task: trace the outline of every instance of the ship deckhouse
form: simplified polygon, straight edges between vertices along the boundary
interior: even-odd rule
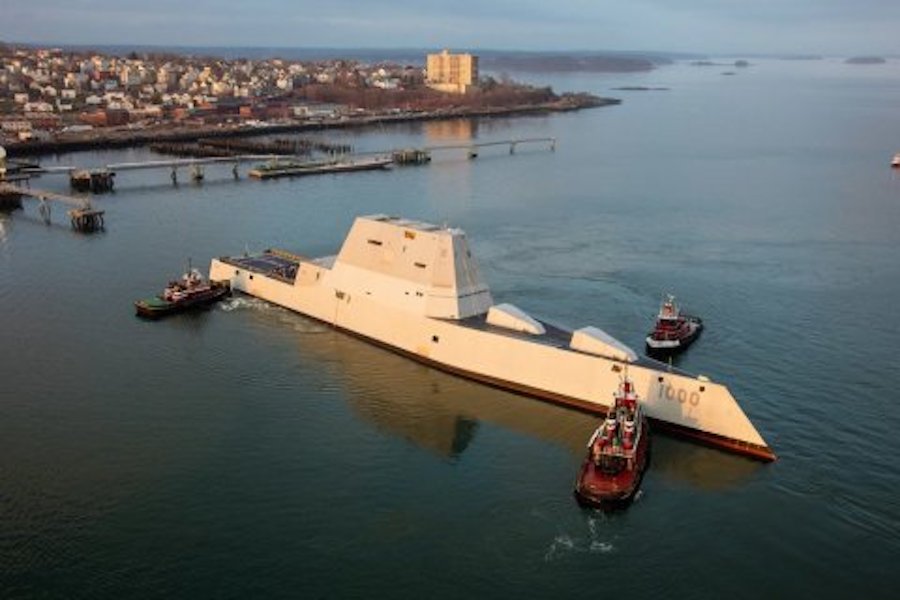
[[[440,228],[435,225],[380,215],[357,218],[332,266],[331,275],[335,288],[343,292],[369,295],[374,300],[412,311],[428,317],[450,319],[462,319],[487,312],[493,303],[489,288],[482,279],[462,230]]]

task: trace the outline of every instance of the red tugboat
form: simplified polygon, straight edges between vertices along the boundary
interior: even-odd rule
[[[686,348],[697,339],[702,331],[704,322],[699,317],[681,314],[680,310],[676,303],[674,296],[668,295],[666,299],[662,304],[659,312],[654,330],[646,338],[646,351],[649,356],[658,357],[663,357],[680,352]]]
[[[149,318],[157,318],[192,308],[210,304],[219,300],[229,293],[230,289],[227,282],[206,282],[197,269],[189,269],[180,279],[169,283],[162,293],[157,296],[135,301],[136,312],[138,316]]]
[[[573,490],[580,505],[607,510],[625,507],[632,501],[638,489],[648,462],[650,449],[649,426],[632,383],[626,374],[621,382],[613,405],[604,421],[593,434],[588,443],[588,452]]]

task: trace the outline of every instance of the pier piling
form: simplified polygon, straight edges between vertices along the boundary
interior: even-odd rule
[[[72,228],[81,232],[92,232],[104,229],[104,211],[92,209],[73,209],[69,211],[70,221]]]

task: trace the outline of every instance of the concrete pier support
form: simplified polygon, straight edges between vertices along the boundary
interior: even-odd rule
[[[47,226],[51,224],[51,205],[43,198],[39,198],[39,204],[38,211]]]

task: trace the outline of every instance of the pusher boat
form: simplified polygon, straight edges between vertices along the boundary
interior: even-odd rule
[[[170,281],[161,294],[135,302],[136,312],[138,316],[149,318],[156,318],[210,304],[219,300],[229,293],[230,287],[228,282],[206,281],[198,269],[190,269],[178,280]]]
[[[699,317],[682,314],[673,295],[668,295],[660,307],[654,329],[646,338],[646,351],[649,356],[656,357],[665,357],[682,351],[697,339],[702,331],[704,322]]]
[[[575,484],[574,493],[579,503],[584,506],[605,509],[622,508],[632,501],[639,487],[649,459],[650,445],[648,424],[632,382],[625,374],[615,396],[615,401],[606,418],[593,434],[587,445],[588,451]]]

